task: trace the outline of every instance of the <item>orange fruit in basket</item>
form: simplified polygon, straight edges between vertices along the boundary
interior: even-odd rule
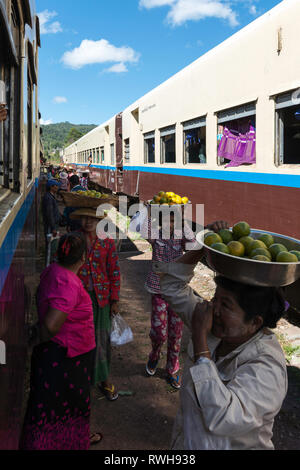
[[[164,191],[160,191],[158,194],[158,196],[162,198],[163,197],[165,196],[165,192]]]
[[[222,243],[222,239],[218,234],[214,233],[209,233],[205,236],[204,241],[205,245],[210,246],[213,244],[218,243]]]
[[[167,197],[162,197],[160,200],[160,204],[164,205],[162,204],[168,204],[169,201]]]
[[[156,195],[153,197],[153,201],[155,201],[155,203],[159,204],[158,203],[160,202],[161,198],[160,196]]]
[[[275,261],[277,257],[277,255],[281,252],[288,252],[287,248],[282,244],[276,243],[269,247],[269,250],[272,256],[272,260]]]
[[[237,240],[242,237],[247,236],[249,235],[251,230],[249,225],[247,222],[241,221],[243,222],[239,222],[234,225],[232,230],[234,239]]]
[[[267,247],[267,248],[274,244],[274,239],[272,235],[267,233],[263,234],[258,237],[258,240],[262,241]]]
[[[288,252],[283,251],[279,253],[276,258],[276,262],[289,263],[299,262],[297,256],[289,252]]]
[[[241,257],[245,254],[245,248],[243,244],[238,241],[232,241],[227,244],[227,245],[230,254],[234,256]]]

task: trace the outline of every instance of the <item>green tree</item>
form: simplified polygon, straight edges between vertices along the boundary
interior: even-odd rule
[[[66,145],[70,145],[74,142],[81,138],[83,135],[79,130],[74,127],[72,127],[69,132],[66,139]]]

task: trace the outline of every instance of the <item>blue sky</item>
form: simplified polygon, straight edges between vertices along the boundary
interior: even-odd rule
[[[40,107],[43,123],[69,121],[75,124],[100,124],[124,109],[130,104],[264,13],[278,4],[281,0],[87,0],[83,2],[79,0],[36,0],[37,13],[40,15],[42,48],[40,50]]]

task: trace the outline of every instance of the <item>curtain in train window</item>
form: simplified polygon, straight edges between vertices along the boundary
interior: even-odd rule
[[[252,164],[256,162],[256,107],[255,103],[249,103],[249,104],[229,109],[225,111],[218,113],[218,131],[217,135],[218,155],[218,165],[226,164],[226,167],[237,166],[245,164]]]
[[[130,140],[129,138],[124,140],[124,154],[126,162],[129,162],[130,160]]]
[[[110,149],[111,147],[111,165],[114,165],[115,163],[115,148],[114,144],[111,144]]]

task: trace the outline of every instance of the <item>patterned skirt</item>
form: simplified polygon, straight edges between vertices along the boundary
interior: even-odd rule
[[[93,306],[93,310],[95,330],[96,350],[94,358],[94,363],[92,375],[92,386],[105,381],[106,381],[110,373],[111,353],[111,346],[110,341],[111,327],[110,304],[103,307],[99,306],[95,292],[89,292]]]
[[[73,358],[67,358],[67,349],[52,341],[38,345],[34,348],[31,361],[31,375],[30,394],[20,444],[20,449],[25,450],[87,450],[90,445],[89,434],[91,369],[95,350]]]

